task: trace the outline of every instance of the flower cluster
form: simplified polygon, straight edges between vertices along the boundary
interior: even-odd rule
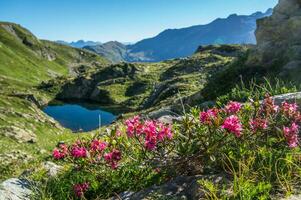
[[[235,114],[239,112],[240,111],[242,107],[241,103],[232,101],[230,101],[225,107],[226,112],[230,114]]]
[[[84,183],[75,184],[73,187],[74,195],[75,193],[76,197],[80,198],[83,197],[84,193],[89,189],[89,183],[86,182]]]
[[[116,169],[118,165],[118,161],[122,160],[121,159],[121,152],[119,150],[113,149],[111,152],[107,153],[104,155],[104,159],[106,160],[108,164],[110,164],[112,169]]]
[[[132,137],[135,135],[133,134],[138,134],[138,135],[142,133],[143,131],[143,127],[141,123],[140,122],[140,117],[138,116],[133,116],[135,117],[126,120],[125,123],[127,129],[127,133],[128,137]]]
[[[101,152],[101,151],[105,150],[108,144],[105,142],[95,139],[92,141],[92,142],[90,147],[92,151],[97,151]]]
[[[224,122],[222,126],[220,126],[224,129],[225,129],[231,133],[235,134],[236,137],[240,137],[242,133],[243,127],[242,129],[242,125],[238,117],[234,115],[230,115],[232,116],[227,117]]]
[[[186,149],[190,149],[188,153],[195,152],[205,152],[209,155],[216,149],[229,144],[229,149],[239,156],[240,152],[234,152],[238,148],[249,150],[264,145],[268,147],[286,146],[294,148],[299,146],[299,126],[301,122],[301,116],[296,103],[292,104],[284,102],[279,106],[275,104],[273,98],[268,97],[260,104],[258,101],[243,105],[238,102],[231,101],[223,108],[214,108],[200,112],[196,119],[190,116],[181,123],[185,124],[181,126],[174,126],[175,130],[172,132],[172,126],[155,120],[141,120],[140,116],[135,116],[126,120],[123,126],[111,131],[107,131],[107,135],[103,135],[102,139],[98,138],[94,138],[90,140],[78,140],[71,145],[61,144],[53,150],[53,157],[58,160],[61,159],[72,161],[77,170],[85,170],[89,173],[91,172],[86,168],[100,164],[107,166],[114,170],[118,168],[123,155],[129,155],[128,158],[138,161],[140,163],[152,163],[162,162],[162,169],[164,169],[164,163],[172,156],[176,156],[181,159],[183,155],[187,155]],[[84,194],[89,188],[89,184],[87,182],[74,185],[73,188],[75,195],[80,198],[84,198]],[[155,172],[159,173],[161,168],[155,168]],[[140,159],[149,159],[146,161],[157,161],[155,162],[146,162]],[[227,137],[233,134],[235,137]],[[191,148],[191,144],[196,145]],[[222,148],[226,151],[228,148]]]
[[[286,139],[289,146],[290,147],[292,148],[297,147],[299,142],[298,141],[299,126],[295,123],[292,123],[290,127],[285,127],[284,125],[283,130],[284,136]]]
[[[200,112],[200,116],[199,116],[201,123],[210,125],[211,123],[212,125],[212,120],[213,120],[217,117],[218,113],[218,109],[214,108],[215,109],[210,109],[206,111]]]
[[[250,120],[249,124],[252,131],[255,132],[258,130],[264,130],[268,128],[268,120],[266,119],[257,118]]]
[[[81,147],[76,145],[74,145],[71,150],[71,155],[75,158],[86,158],[87,156],[87,151],[85,147]]]
[[[288,103],[286,101],[282,103],[282,107],[281,110],[288,116],[294,116],[298,110],[298,105],[295,103],[292,104]]]
[[[298,105],[295,103],[289,104],[291,103],[283,102],[280,106],[276,105],[272,97],[267,96],[262,103],[259,110],[254,109],[255,113],[253,114],[254,118],[249,119],[249,113],[244,113],[244,110],[242,110],[242,103],[230,101],[224,108],[220,109],[215,108],[200,112],[199,117],[201,123],[208,126],[212,126],[212,122],[217,118],[224,119],[222,124],[217,123],[217,126],[220,127],[228,132],[233,133],[237,137],[241,137],[244,132],[248,133],[249,132],[253,133],[265,130],[269,130],[269,125],[271,130],[274,128],[278,128],[277,131],[283,125],[283,135],[287,142],[289,147],[292,148],[297,147],[299,143],[298,139],[299,127],[297,123],[301,123],[301,114],[298,110]],[[278,121],[281,120],[280,127],[272,127],[275,125],[275,121]],[[249,121],[249,126],[243,126],[242,121]],[[287,124],[291,125],[288,128]],[[249,107],[247,111],[250,111]]]
[[[96,139],[91,140],[93,141],[82,141],[78,140],[73,144],[68,147],[68,146],[64,144],[59,146],[59,148],[55,148],[53,151],[53,157],[56,159],[62,159],[67,158],[71,159],[75,164],[78,160],[81,164],[82,162],[80,161],[87,161],[87,163],[95,163],[93,164],[99,163],[106,163],[111,166],[112,169],[116,169],[118,165],[118,163],[121,159],[121,152],[113,147],[113,151],[109,150],[112,149],[107,142]],[[103,158],[103,162],[102,161]]]
[[[68,147],[64,144],[60,144],[59,147],[54,149],[52,154],[55,159],[62,159],[68,155]]]
[[[129,119],[125,121],[126,128],[128,137],[132,138],[133,137],[138,138],[140,143],[142,137],[143,139],[144,137],[144,146],[147,150],[151,151],[155,149],[158,143],[168,139],[172,139],[173,135],[170,125],[166,125],[162,123],[152,120],[146,120],[145,122],[141,122],[139,115],[134,117]]]
[[[291,103],[293,104],[287,103],[286,101],[282,103],[281,110],[286,117],[296,119],[294,120],[298,120],[300,121],[301,114],[300,113],[298,110],[298,105],[295,103]]]
[[[263,101],[261,109],[261,113],[263,113],[268,116],[268,115],[277,113],[279,110],[279,106],[277,105],[275,105],[275,103],[272,97],[268,96],[267,95],[264,101]]]

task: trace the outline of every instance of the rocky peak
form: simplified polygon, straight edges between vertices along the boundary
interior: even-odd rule
[[[267,66],[278,65],[282,66],[282,72],[287,72],[293,70],[301,70],[301,0],[280,0],[277,6],[274,8],[273,13],[270,17],[266,17],[262,19],[257,20],[257,28],[256,32],[257,46],[254,51],[251,55],[249,59],[249,64],[253,64]]]

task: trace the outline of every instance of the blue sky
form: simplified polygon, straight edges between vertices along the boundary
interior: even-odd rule
[[[133,42],[145,38],[154,36],[165,29],[170,28],[178,28],[201,24],[206,24],[219,17],[226,17],[230,14],[234,13],[241,14],[250,14],[257,11],[264,11],[276,5],[279,0],[0,0],[0,21],[8,21],[17,23],[27,28],[40,38],[52,40],[61,40],[72,41],[80,39],[99,41],[103,42],[113,40],[117,40],[123,42]]]

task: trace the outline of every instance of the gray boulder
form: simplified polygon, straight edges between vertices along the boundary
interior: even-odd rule
[[[286,101],[290,103],[297,103],[300,107],[301,105],[301,92],[297,92],[295,93],[290,93],[278,95],[271,97],[274,99],[275,103],[279,105],[280,104],[284,101]]]
[[[0,184],[0,199],[3,200],[30,200],[32,195],[33,195],[33,191],[31,189],[31,185],[27,180],[23,179],[12,178],[5,181]]]
[[[174,199],[193,200],[206,199],[205,189],[197,181],[203,180],[207,180],[215,184],[220,186],[229,182],[224,176],[214,175],[199,175],[197,176],[181,176],[174,179],[162,185],[158,186],[151,186],[151,187],[135,193],[131,192],[126,192],[122,193],[117,197],[112,197],[111,200],[140,200],[161,199]]]
[[[294,78],[298,78],[297,73],[301,71],[301,10],[301,0],[280,0],[277,6],[274,8],[272,16],[257,20],[257,28],[256,33],[257,45],[255,49],[251,54],[249,58],[248,63],[252,65],[273,66],[276,64],[283,68],[282,69],[281,73],[283,76],[290,75]]]

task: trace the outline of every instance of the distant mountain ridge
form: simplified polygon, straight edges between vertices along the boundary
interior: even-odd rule
[[[273,9],[269,9],[265,12],[256,12],[250,15],[241,15],[233,14],[226,18],[219,18],[206,25],[197,25],[189,27],[177,29],[167,29],[152,38],[145,39],[131,45],[125,45],[115,41],[99,45],[85,46],[84,48],[99,54],[114,62],[126,61],[129,62],[155,62],[175,58],[185,57],[193,54],[200,45],[221,44],[256,44],[255,32],[256,26],[256,20],[272,15]]]
[[[127,46],[119,42],[115,41],[109,41],[111,42],[107,42],[101,45],[86,46],[82,48],[95,52],[100,55],[103,56],[108,59],[114,63],[117,63],[121,61],[125,61],[128,60],[127,55]]]
[[[68,42],[61,40],[56,40],[58,41],[54,41],[61,44],[66,45],[77,48],[83,48],[85,46],[90,46],[99,45],[103,44],[101,42],[89,41],[80,40],[76,41]]]

